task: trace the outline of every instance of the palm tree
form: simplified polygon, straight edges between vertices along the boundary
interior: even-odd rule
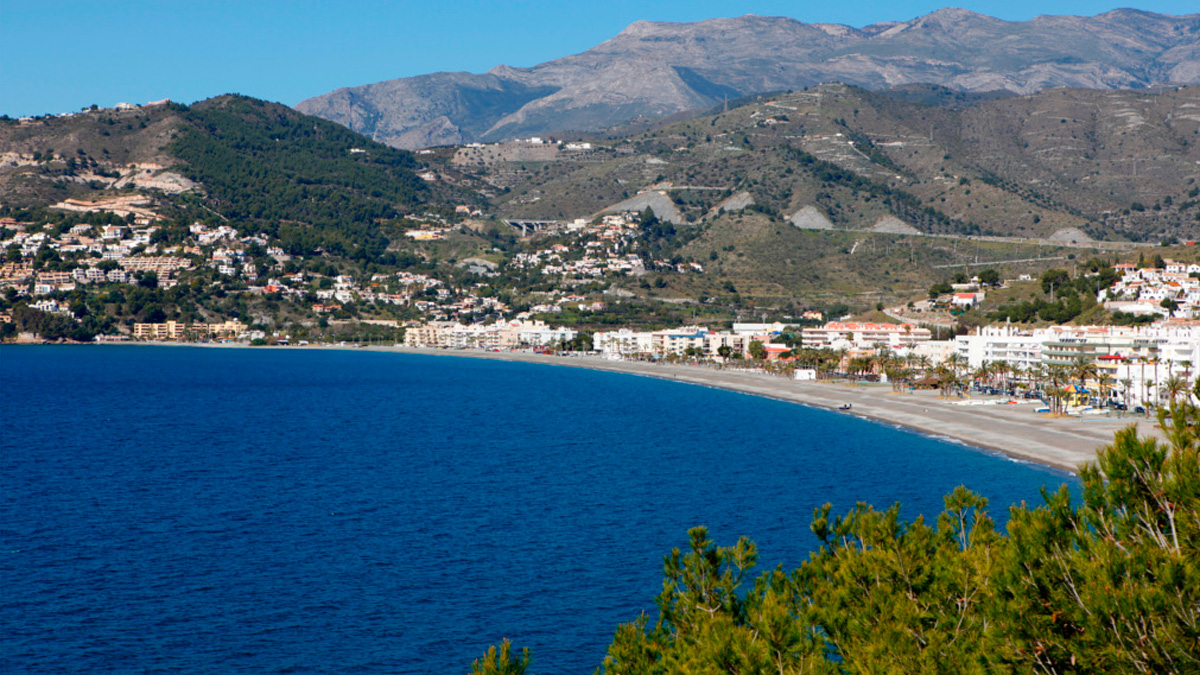
[[[860,356],[849,359],[847,366],[847,371],[851,374],[861,378],[863,374],[869,371],[873,368],[873,359],[869,356]]]
[[[1009,380],[1008,383],[1010,388],[1015,391],[1018,386],[1025,382],[1026,370],[1018,364],[1012,363],[1014,364],[1007,364]],[[1024,387],[1028,390],[1028,386]]]
[[[1008,377],[1012,370],[1012,365],[1005,361],[998,361],[991,364],[992,373],[994,378],[999,378],[1002,389],[1007,392],[1009,388]]]
[[[1187,381],[1178,375],[1172,374],[1166,379],[1161,387],[1162,392],[1169,400],[1170,404],[1174,404],[1179,396],[1188,390]]]
[[[942,392],[942,398],[948,397],[950,390],[954,388],[958,385],[958,377],[956,372],[944,363],[934,368],[934,374],[938,379],[938,384],[939,388]]]
[[[876,348],[876,353],[875,355],[878,362],[886,362],[894,357],[890,348],[886,345],[881,345]]]
[[[1158,375],[1158,366],[1162,360],[1157,355],[1149,357],[1148,361],[1154,366],[1154,383],[1156,386],[1159,380]],[[1158,390],[1157,386],[1154,387],[1155,399],[1155,407],[1158,407],[1159,401]],[[1147,389],[1147,397],[1149,394],[1149,386]]]
[[[850,351],[845,348],[840,348],[832,351],[832,355],[835,360],[835,369],[841,369],[843,362],[847,362],[847,371],[848,369],[847,355]]]
[[[957,352],[954,352],[948,356],[944,363],[949,368],[954,371],[956,376],[967,368],[967,359]]]
[[[1028,379],[1028,383],[1030,391],[1040,391],[1042,383],[1046,376],[1046,368],[1040,364],[1035,364],[1026,369],[1026,375]]]
[[[969,378],[972,384],[978,384],[986,382],[991,377],[992,371],[990,363],[984,362],[979,367],[969,374]]]
[[[1070,382],[1071,372],[1066,366],[1060,365],[1051,365],[1047,370],[1047,378],[1050,384],[1048,392],[1052,400],[1052,412],[1059,413],[1063,411],[1063,397],[1066,392],[1064,385]]]
[[[893,393],[899,392],[908,381],[912,374],[912,370],[903,366],[898,360],[885,364],[884,368],[884,372],[892,386]]]
[[[1100,372],[1097,377],[1097,381],[1101,400],[1103,401],[1107,399],[1107,393],[1114,383],[1114,379],[1108,372]]]
[[[1096,363],[1091,359],[1084,355],[1080,355],[1075,358],[1069,367],[1072,375],[1078,379],[1081,388],[1086,388],[1086,379],[1095,377],[1098,371]]]
[[[834,369],[834,365],[830,360],[821,359],[816,364],[816,368],[819,378],[824,379],[828,379],[831,373]]]

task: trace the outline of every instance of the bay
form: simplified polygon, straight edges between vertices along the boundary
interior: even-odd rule
[[[942,495],[962,484],[992,499],[991,513],[1002,522],[1008,504],[1039,501],[1039,488],[1078,481],[1060,472],[851,417],[737,393],[626,375],[541,365],[353,350],[272,350],[105,346],[101,347],[3,347],[0,354],[0,658],[4,672],[121,671],[385,672],[392,673],[466,672],[472,659],[505,637],[532,649],[537,673],[590,673],[599,665],[616,625],[653,611],[664,554],[686,542],[686,529],[702,523],[724,545],[745,534],[759,543],[761,569],[798,566],[817,544],[808,527],[813,509],[828,501],[841,513],[862,500],[883,508],[899,500],[906,518],[939,513]]]

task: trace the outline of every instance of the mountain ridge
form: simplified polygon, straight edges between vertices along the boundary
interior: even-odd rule
[[[348,126],[382,143],[407,149],[477,141],[493,141],[572,130],[595,131],[639,117],[656,118],[717,105],[726,99],[773,91],[799,90],[830,80],[877,90],[920,83],[935,84],[966,92],[1005,90],[1024,95],[1047,88],[1138,89],[1161,83],[1200,84],[1200,14],[1173,16],[1135,10],[1114,10],[1091,17],[1040,16],[1025,22],[1010,22],[962,9],[946,8],[908,21],[876,23],[862,28],[754,15],[681,23],[637,21],[589,50],[529,67],[496,66],[483,73],[434,73],[339,89],[298,103],[295,109]]]

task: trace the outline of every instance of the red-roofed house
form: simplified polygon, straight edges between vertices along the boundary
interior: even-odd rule
[[[955,307],[969,308],[978,304],[980,299],[979,294],[973,293],[955,293],[950,303]]]

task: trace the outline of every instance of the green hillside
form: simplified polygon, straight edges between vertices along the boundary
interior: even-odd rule
[[[227,219],[239,222],[246,231],[278,236],[286,249],[298,255],[322,248],[333,253],[369,258],[379,255],[388,246],[379,222],[397,217],[429,199],[429,189],[413,172],[417,165],[411,153],[373,143],[344,127],[300,114],[283,106],[238,96],[225,96],[201,102],[182,112],[182,130],[165,149],[181,162],[180,172],[205,186],[203,204]]]
[[[6,206],[41,207],[69,198],[90,199],[141,193],[151,196],[162,212],[181,220],[192,219],[231,223],[244,233],[275,236],[286,250],[299,255],[320,250],[367,260],[382,254],[388,243],[384,224],[415,210],[445,211],[447,205],[479,200],[452,187],[432,187],[414,175],[419,165],[411,153],[379,144],[334,123],[299,113],[285,106],[238,95],[225,95],[186,106],[176,104],[156,105],[130,110],[86,110],[70,117],[0,122],[0,148],[26,158],[27,165],[0,169],[0,199]],[[197,183],[196,189],[173,194],[128,183],[133,166],[148,166],[153,174],[163,169]]]

